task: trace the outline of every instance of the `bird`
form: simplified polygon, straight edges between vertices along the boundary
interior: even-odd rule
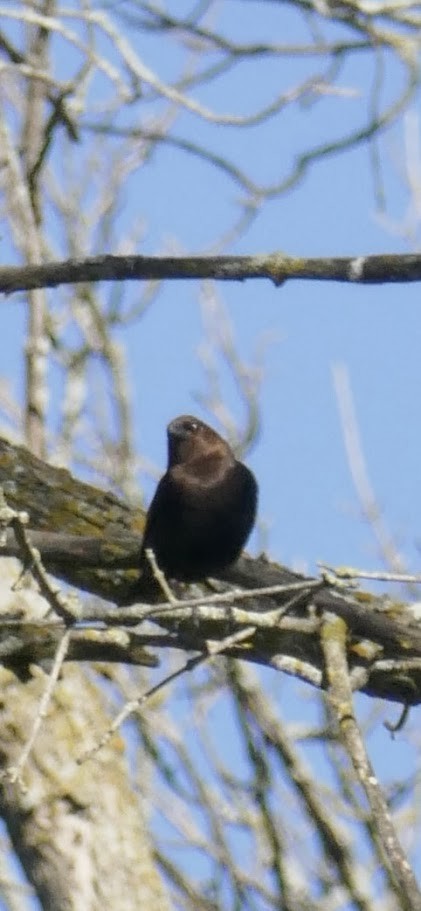
[[[217,574],[237,560],[255,523],[258,497],[258,487],[253,473],[241,462],[237,460],[230,446],[214,429],[192,415],[182,415],[172,420],[167,427],[168,449],[167,470],[159,482],[147,514],[141,554],[142,582],[152,581],[153,573],[146,551],[152,549],[157,565],[167,578],[188,582],[198,581]]]

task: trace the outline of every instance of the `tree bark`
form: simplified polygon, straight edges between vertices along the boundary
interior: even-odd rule
[[[24,679],[5,667],[0,669],[0,759],[3,778],[0,794],[0,812],[5,821],[17,855],[45,911],[102,911],[107,908],[117,911],[136,911],[140,908],[169,911],[170,904],[155,865],[148,830],[147,810],[134,791],[122,740],[117,736],[93,758],[79,765],[77,759],[94,743],[98,730],[106,729],[110,723],[105,697],[93,675],[70,663],[63,669],[53,692],[49,707],[22,773],[21,781],[13,781],[10,773],[16,765],[28,740],[48,678],[38,665],[29,666]],[[2,567],[0,601],[2,612],[33,609],[38,616],[42,607],[40,596],[33,592],[10,593],[10,587],[16,576],[15,561],[4,560]]]

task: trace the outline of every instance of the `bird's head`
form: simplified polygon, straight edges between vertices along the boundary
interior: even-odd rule
[[[232,452],[227,443],[209,426],[192,415],[182,415],[171,421],[167,428],[168,442],[168,468],[179,464],[199,460],[205,458],[225,457]]]

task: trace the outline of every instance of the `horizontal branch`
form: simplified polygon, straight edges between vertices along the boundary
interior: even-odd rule
[[[142,280],[209,279],[239,281],[247,279],[269,279],[277,286],[291,279],[306,279],[371,284],[421,281],[421,254],[383,254],[370,256],[342,257],[298,258],[275,252],[267,255],[249,256],[224,256],[148,257],[138,255],[124,256],[105,255],[83,259],[73,259],[39,265],[5,266],[0,268],[0,291],[6,294],[67,284],[102,281]]]
[[[220,582],[228,584],[229,590],[212,599],[210,595],[186,601],[176,601],[169,605],[157,605],[145,611],[143,606],[122,607],[134,600],[133,591],[138,601],[142,599],[142,590],[137,569],[142,541],[140,534],[106,529],[106,538],[72,535],[30,529],[31,543],[39,550],[44,564],[50,572],[67,582],[121,605],[114,612],[107,606],[92,609],[83,615],[83,622],[100,621],[108,625],[134,626],[153,613],[155,619],[165,610],[166,620],[180,621],[180,608],[184,608],[181,620],[191,615],[191,610],[199,607],[212,601],[230,605],[230,617],[234,617],[232,605],[242,599],[250,623],[250,611],[265,612],[287,605],[296,588],[304,594],[298,607],[303,614],[303,601],[332,612],[344,619],[355,636],[368,639],[382,646],[385,658],[393,649],[395,658],[421,657],[421,631],[414,621],[409,606],[393,604],[393,620],[384,608],[382,599],[365,593],[336,589],[320,580],[300,575],[283,566],[271,563],[264,559],[252,559],[246,556],[240,558],[235,565],[219,575]],[[20,547],[9,529],[1,552],[5,556],[20,557]],[[217,615],[207,613],[205,619],[215,620]],[[396,620],[400,610],[403,620]],[[263,621],[260,626],[269,625]]]
[[[75,624],[75,628],[71,629],[68,649],[64,661],[120,663],[151,667],[157,666],[159,661],[155,654],[147,651],[145,646],[169,646],[172,642],[172,638],[161,635],[140,636],[133,632],[118,628],[112,629],[94,629]],[[53,660],[56,651],[66,629],[62,620],[47,619],[35,621],[3,619],[0,616],[0,660],[2,664],[15,668],[27,668],[30,663],[41,663]]]
[[[171,604],[134,604],[143,600],[139,563],[144,511],[129,506],[112,494],[78,481],[67,471],[47,464],[24,449],[0,438],[0,481],[10,510],[26,511],[29,516],[28,541],[39,550],[46,570],[74,586],[91,592],[119,606],[113,608],[108,604],[84,604],[67,626],[72,632],[68,655],[73,660],[97,660],[148,663],[153,659],[142,651],[146,644],[200,652],[207,651],[209,639],[216,642],[251,625],[254,631],[246,643],[226,651],[231,655],[290,672],[316,686],[324,687],[323,659],[318,632],[320,617],[326,610],[343,618],[349,631],[348,658],[354,686],[367,694],[413,705],[421,703],[421,632],[409,605],[392,603],[378,597],[322,579],[307,578],[262,558],[242,557],[220,576],[216,591],[204,585],[199,598],[189,599],[189,590],[180,585]],[[42,637],[38,626],[5,618],[0,623],[0,657],[9,664],[53,657],[64,623],[44,621]],[[9,527],[2,549],[3,555],[23,559],[20,542]],[[168,631],[154,639],[143,634],[142,621],[153,620]]]

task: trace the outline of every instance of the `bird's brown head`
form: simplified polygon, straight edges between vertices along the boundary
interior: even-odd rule
[[[205,456],[208,459],[214,457],[234,458],[228,444],[210,427],[196,417],[189,415],[183,415],[172,420],[167,429],[168,439],[168,467],[171,468],[177,465],[199,459]]]

